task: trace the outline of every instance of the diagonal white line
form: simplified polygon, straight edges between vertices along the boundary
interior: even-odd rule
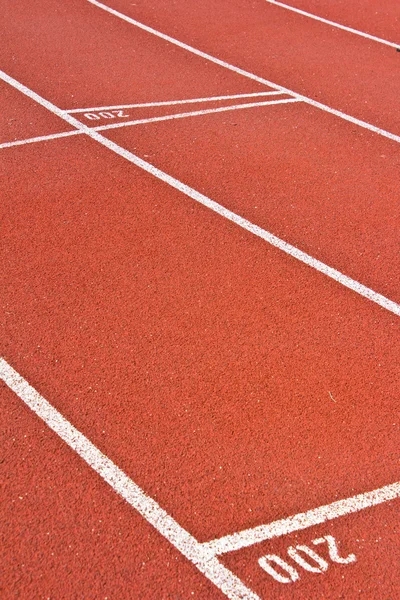
[[[400,48],[400,43],[398,44],[372,35],[358,30],[318,16],[316,15],[297,8],[275,0],[265,0],[269,3],[291,11],[307,17],[321,22],[342,30],[349,32],[382,44],[396,48]]]
[[[178,113],[156,117],[119,122],[90,128],[94,131],[100,131],[144,124],[154,123],[169,120],[186,118],[195,116],[199,116],[235,110],[273,105],[301,102],[298,98],[290,98],[271,101],[234,105],[184,113]],[[62,138],[84,133],[82,130],[74,130],[72,131],[59,133],[8,142],[0,144],[0,149],[33,143]]]
[[[0,70],[0,78],[50,111],[66,121],[99,143],[111,150],[116,154],[122,157],[196,201],[262,239],[303,263],[326,275],[346,287],[393,313],[400,316],[400,305],[311,256],[228,209],[149,163],[103,136],[98,132],[88,127],[35,92]]]
[[[216,557],[175,521],[157,502],[147,495],[144,491],[68,421],[1,357],[0,360],[0,379],[40,418],[110,486],[118,494],[136,510],[163,536],[190,561],[231,600],[260,600],[258,596],[245,586],[239,578],[221,564]]]
[[[184,104],[210,102],[219,101],[232,99],[236,99],[269,96],[280,94],[282,92],[276,91],[269,92],[262,92],[246,94],[242,94],[222,96],[208,97],[169,101],[164,101],[136,104],[131,104],[97,107],[66,110],[69,114],[85,112],[94,112],[117,109],[140,108],[153,107],[168,106]]]
[[[387,131],[328,106],[270,81],[226,62],[211,55],[201,51],[168,35],[162,33],[111,8],[106,5],[95,0],[87,0],[88,2],[137,27],[171,43],[207,60],[248,78],[293,96],[314,107],[334,115],[389,139],[400,144],[400,136]]]
[[[393,500],[400,497],[400,481],[372,491],[361,494],[307,511],[266,525],[262,525],[223,537],[203,544],[203,547],[217,555],[241,549],[273,538],[282,536],[314,526],[341,517]]]
[[[166,34],[160,32],[124,14],[119,12],[96,0],[86,0],[90,3],[137,27],[171,43],[203,58],[230,70],[263,84],[285,93],[289,93],[293,95],[294,93],[276,84],[271,83],[264,79],[235,66],[229,64],[224,61],[199,50]]]
[[[244,109],[274,105],[301,102],[301,101],[296,98],[288,98],[290,99],[285,99],[266,102],[262,102],[236,105],[220,107],[212,109],[208,109],[200,111],[196,111],[184,113],[180,113],[149,118],[129,121],[125,121],[121,123],[114,123],[102,126],[95,127],[95,131],[101,131],[135,125],[152,123],[176,119],[213,114],[214,113],[228,112],[228,111]]]
[[[52,134],[19,140],[3,143],[0,144],[0,149],[34,143],[55,139],[63,138],[81,134],[84,132],[77,130],[70,131]]]

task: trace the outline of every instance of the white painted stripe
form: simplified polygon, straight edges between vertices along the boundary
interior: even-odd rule
[[[282,92],[276,91],[272,91],[270,92],[263,92],[247,94],[241,94],[225,96],[207,97],[181,100],[153,102],[138,104],[131,104],[97,107],[66,110],[69,114],[89,112],[94,112],[117,109],[139,108],[167,106],[184,104],[208,102],[236,99],[268,96],[280,94]]]
[[[0,144],[0,149],[33,143],[56,139],[82,134],[84,132],[76,130],[71,131],[53,134],[20,140]]]
[[[274,89],[293,94],[293,92],[289,92],[280,86],[268,82],[264,79],[237,67],[229,64],[224,61],[212,56],[197,49],[166,34],[160,32],[124,14],[119,12],[96,0],[86,0],[94,5],[127,22],[134,25],[143,30],[186,50],[194,54],[221,66],[258,82],[264,84],[268,85]]]
[[[213,109],[208,109],[201,111],[195,111],[184,113],[179,113],[150,118],[119,122],[90,128],[95,131],[101,131],[120,128],[128,126],[132,126],[182,118],[205,115],[213,113],[223,112],[248,108],[260,107],[278,104],[295,103],[301,101],[296,98],[289,98],[280,100],[236,105],[221,107]],[[67,137],[85,133],[83,130],[73,130],[73,131],[54,134],[10,142],[0,144],[0,149],[38,142]]]
[[[338,23],[334,22],[297,8],[283,3],[275,0],[265,0],[269,3],[294,12],[307,17],[321,22],[337,28],[360,36],[385,45],[390,46],[394,48],[400,48],[400,43],[397,44],[393,42],[377,37],[372,35]]]
[[[235,105],[203,110],[184,113],[180,113],[149,118],[110,124],[93,128],[95,131],[102,131],[129,126],[158,122],[176,119],[180,119],[189,117],[207,115],[214,113],[228,112],[229,111],[274,105],[301,102],[296,97],[287,99],[264,102]]]
[[[11,390],[75,452],[118,494],[136,510],[163,536],[190,561],[231,600],[259,600],[258,596],[245,586],[240,579],[220,563],[217,558],[174,520],[157,502],[150,497],[132,480],[68,421],[1,357],[0,360],[0,377]]]
[[[331,520],[358,512],[400,497],[400,481],[378,489],[325,505],[318,508],[270,523],[266,525],[262,525],[223,537],[203,544],[203,547],[217,555],[241,549],[273,538],[282,536],[327,522]]]
[[[95,0],[86,0],[92,4],[129,23],[194,54],[212,62],[241,75],[285,93],[292,95],[316,108],[320,109],[373,132],[400,144],[400,136],[387,131],[361,120],[307,97],[297,93],[292,90],[276,84],[264,78],[258,76],[210,55],[158,31],[131,18]]]
[[[347,276],[282,240],[278,237],[245,219],[159,169],[88,127],[70,115],[8,75],[0,70],[0,78],[66,121],[93,139],[122,157],[196,201],[262,239],[305,264],[326,275],[341,284],[389,311],[400,316],[400,305]]]

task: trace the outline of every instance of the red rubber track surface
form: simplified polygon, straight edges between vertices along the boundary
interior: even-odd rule
[[[0,143],[4,143],[11,142],[15,140],[62,132],[71,130],[71,126],[64,122],[36,103],[2,81],[0,83]]]
[[[234,227],[112,155],[92,142],[77,138],[66,141],[20,148],[10,152],[10,192],[9,231],[5,241],[5,305],[8,310],[5,356],[53,404],[180,522],[202,541],[318,505],[355,494],[396,480],[398,469],[398,319]]]
[[[4,484],[1,543],[3,555],[8,556],[2,567],[2,598],[73,598],[78,596],[88,598],[149,598],[153,592],[160,598],[225,598],[216,587],[211,584],[162,537],[120,498],[103,484],[69,448],[30,412],[12,392],[2,388],[1,427],[2,476]]]
[[[396,134],[400,134],[400,55],[393,49],[299,15],[260,0],[229,0],[196,2],[159,0],[141,2],[133,5],[122,0],[112,0],[105,4],[201,50],[283,86]]]
[[[109,137],[131,150],[151,159],[157,166],[314,256],[394,300],[399,300],[400,263],[399,259],[400,225],[398,182],[399,166],[398,145],[314,108],[296,105],[289,107],[285,106],[218,115],[110,132]],[[85,92],[89,84],[97,91],[96,78],[103,76],[110,86],[108,93],[96,99],[90,94],[80,95],[76,107],[100,106],[111,102],[112,96],[121,102],[130,103],[150,100],[152,95],[158,100],[253,92],[268,89],[175,47],[88,4],[80,2],[56,12],[54,2],[46,0],[42,18],[45,23],[50,51],[42,44],[28,47],[30,57],[36,50],[36,59],[41,65],[44,57],[49,57],[45,68],[54,70],[54,81],[59,82],[63,73],[58,48],[63,40],[62,60],[76,79],[67,84]],[[115,80],[86,62],[78,68],[75,63],[89,48],[101,49],[101,58],[107,61],[107,73],[112,73]],[[77,12],[87,21],[90,38],[83,27],[74,45],[65,43],[72,30],[77,37],[75,19],[69,18],[63,11]],[[129,111],[130,119],[182,111],[172,107]],[[122,68],[132,64],[133,57],[138,79],[145,70],[148,91],[132,82],[133,74],[128,77]],[[45,97],[65,106],[59,93],[68,94],[60,89]],[[124,51],[124,61],[115,49],[115,35]],[[28,48],[14,49],[13,62],[17,52],[23,61]],[[215,86],[211,91],[208,70],[215,75]],[[134,92],[130,97],[124,87],[127,83]],[[30,78],[37,76],[32,60]],[[164,95],[156,94],[152,86],[162,89]],[[17,78],[21,74],[14,67],[12,72]],[[177,58],[187,63],[185,71]],[[204,107],[193,105],[188,110],[195,110]],[[166,92],[165,81],[173,88]],[[198,73],[199,63],[205,74]],[[155,77],[162,72],[162,81]],[[93,19],[100,23],[95,29]],[[103,41],[110,37],[109,46]],[[115,31],[109,32],[111,22]],[[47,80],[47,70],[42,70]],[[50,16],[52,27],[48,28]]]
[[[291,6],[331,21],[389,41],[400,43],[400,21],[399,8],[397,0],[360,0],[336,0],[332,2],[329,0],[290,0],[287,4]]]
[[[308,105],[296,103],[291,105],[268,106],[195,118],[122,128],[103,133],[109,138],[230,209],[330,265],[396,301],[400,301],[400,212],[399,175],[400,159],[398,143],[386,140]]]
[[[3,218],[1,354],[29,383],[201,543],[384,486],[399,479],[399,318],[233,224],[85,136],[78,136],[0,150]],[[107,137],[234,211],[383,294],[398,302],[398,144],[303,103],[250,109],[113,130]],[[2,385],[2,449],[6,498],[2,546],[6,558],[3,597],[168,598],[222,598],[220,591],[113,492],[9,390]],[[39,0],[28,10],[20,0],[5,4],[0,68],[64,109],[259,92],[269,89],[185,52],[82,1]],[[395,132],[395,84],[379,85],[385,110],[377,102],[368,68],[379,64],[379,78],[389,73],[393,53],[363,41],[368,63],[354,88],[345,87],[351,73],[346,61],[361,42],[339,32],[314,30],[312,42],[307,28],[324,27],[261,3],[216,3],[132,4],[113,0],[113,6],[165,32],[299,92],[320,90],[318,99]],[[262,598],[327,598],[396,597],[398,590],[398,501],[223,556],[221,560]],[[259,568],[257,558],[268,553],[284,557],[290,545],[303,544],[327,534],[334,535],[344,556],[352,551],[358,559],[353,565],[334,565],[323,575],[302,571],[299,583],[285,587]],[[68,130],[66,123],[3,84],[6,93],[2,121],[18,120],[3,141]],[[283,49],[288,31],[296,44],[307,40],[322,61],[313,79],[305,69],[308,48],[299,63],[291,64],[289,55],[280,56],[280,79],[265,57],[274,57],[260,14],[273,9],[277,49]],[[128,111],[132,119],[205,108],[195,104]],[[317,44],[334,40],[336,67]]]
[[[226,95],[268,91],[267,87],[228,71],[154,37],[94,7],[85,0],[73,0],[67,3],[61,3],[54,0],[40,0],[36,15],[27,14],[24,0],[6,0],[7,10],[2,18],[4,31],[0,43],[3,70],[33,89],[62,108],[69,109],[86,107],[172,100],[222,95],[221,89]]]

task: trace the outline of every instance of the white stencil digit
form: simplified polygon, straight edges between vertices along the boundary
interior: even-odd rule
[[[351,553],[347,557],[343,557],[339,556],[339,552],[336,541],[334,537],[330,535],[325,536],[320,538],[313,539],[313,544],[316,545],[326,543],[328,547],[329,556],[332,561],[341,564],[347,564],[355,562],[357,560],[355,555]]]
[[[123,110],[113,110],[112,112],[118,117],[125,118],[129,116],[129,115],[126,114],[125,115]]]
[[[281,583],[291,583],[296,581],[299,579],[299,575],[294,567],[291,566],[278,556],[273,554],[271,555],[266,555],[262,557],[258,560],[260,567],[270,575],[277,581]],[[279,573],[270,563],[274,563],[280,567],[283,571],[287,573],[287,577]]]
[[[287,551],[288,555],[298,564],[307,571],[315,573],[321,573],[325,572],[328,568],[328,562],[326,561],[315,552],[306,545],[297,545],[296,547],[290,546]],[[319,566],[315,566],[306,561],[301,555],[299,551],[303,552],[305,554],[315,562]]]
[[[300,567],[308,572],[322,574],[328,570],[330,563],[306,545],[299,544],[295,546],[290,546],[287,550],[288,557],[294,561]],[[273,554],[269,554],[262,557],[258,560],[260,567],[276,581],[280,583],[293,583],[300,579],[299,571],[277,555]],[[348,564],[356,562],[356,556],[352,553],[345,557],[339,555],[339,551],[336,540],[333,536],[328,535],[312,540],[313,545],[327,544],[328,551],[330,560],[334,563],[344,564]],[[280,567],[281,573],[276,568],[276,566]]]
[[[99,120],[100,118],[96,113],[92,113],[88,112],[89,113],[84,113],[84,115],[87,119],[92,120]]]

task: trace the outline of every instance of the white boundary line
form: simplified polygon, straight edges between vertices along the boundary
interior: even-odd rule
[[[81,134],[84,132],[77,130],[70,131],[52,134],[19,140],[17,140],[10,142],[0,143],[0,149],[34,143],[50,140],[73,136],[76,135]]]
[[[398,44],[389,41],[372,35],[352,28],[347,26],[342,25],[336,22],[334,22],[297,8],[283,3],[276,0],[264,0],[269,3],[294,12],[329,25],[337,28],[360,36],[385,45],[390,46],[397,49],[400,48],[400,43]]]
[[[111,8],[95,0],[87,0],[88,2],[137,27],[171,43],[192,53],[203,58],[250,79],[258,82],[295,97],[314,107],[334,115],[359,126],[390,139],[400,144],[400,136],[387,131],[335,109],[293,91],[256,75],[199,50],[168,35],[162,33]]]
[[[107,125],[100,126],[93,128],[97,131],[101,131],[134,125],[144,124],[176,119],[180,119],[189,117],[207,115],[215,113],[228,112],[228,111],[260,107],[282,104],[302,102],[296,98],[290,98],[288,99],[277,100],[271,101],[227,106],[203,110],[184,113],[180,113],[149,118],[129,121],[125,121],[121,123],[111,123]]]
[[[276,91],[270,92],[262,92],[246,94],[229,95],[227,96],[206,97],[191,99],[153,102],[138,104],[131,104],[97,107],[66,110],[69,114],[85,112],[96,112],[117,109],[139,108],[154,107],[177,105],[184,104],[208,102],[220,101],[225,100],[268,96],[280,94],[282,92]]]
[[[341,500],[286,518],[264,525],[259,526],[219,538],[203,544],[203,547],[217,555],[241,549],[273,538],[282,536],[327,522],[331,520],[364,510],[400,497],[400,481],[378,489]]]
[[[175,521],[159,504],[150,497],[131,479],[69,422],[20,375],[2,358],[0,358],[0,377],[11,390],[105,481],[111,488],[125,500],[136,510],[163,536],[192,563],[231,600],[259,600],[258,596],[245,586],[240,579],[220,563],[213,553],[208,550]]]
[[[155,117],[120,122],[94,127],[89,127],[94,131],[100,131],[144,124],[154,123],[164,121],[211,114],[236,110],[282,104],[301,102],[301,100],[294,98],[289,98],[263,102],[233,105],[199,111],[195,111],[184,113],[177,113]],[[0,149],[38,142],[62,138],[84,133],[81,129],[67,132],[53,134],[9,142],[0,144]]]
[[[166,173],[105,137],[82,123],[38,94],[0,70],[0,78],[33,100],[75,127],[105,147],[189,197],[236,224],[303,263],[326,275],[337,282],[393,313],[400,316],[400,305],[347,276],[265,230],[233,212],[170,175]]]

